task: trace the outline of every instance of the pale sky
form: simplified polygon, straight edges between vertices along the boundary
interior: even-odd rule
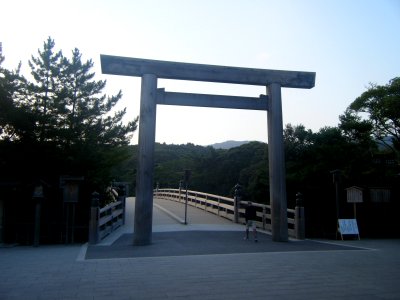
[[[24,74],[29,74],[28,61],[32,54],[37,55],[37,50],[50,35],[55,41],[57,49],[62,49],[64,56],[70,56],[71,50],[76,47],[82,52],[85,59],[93,59],[98,79],[107,79],[106,93],[115,95],[120,88],[124,95],[118,108],[127,107],[126,121],[139,115],[140,78],[100,74],[100,54],[194,63],[269,69],[316,72],[316,86],[312,89],[282,89],[283,124],[303,125],[315,132],[325,126],[337,126],[340,116],[354,99],[363,93],[371,82],[382,85],[400,74],[400,0],[196,0],[59,0],[25,0],[1,0],[0,33],[6,67],[15,68],[21,60]],[[254,140],[267,142],[267,113],[258,111],[170,106],[159,106],[157,110],[156,142],[175,144],[190,143],[206,145],[227,140]],[[157,86],[173,91],[258,97],[266,92],[264,87],[160,80]],[[137,131],[132,142],[137,143]]]

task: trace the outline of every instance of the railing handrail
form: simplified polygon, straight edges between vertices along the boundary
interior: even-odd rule
[[[214,194],[206,193],[197,191],[189,190],[188,189],[188,193],[190,193],[200,195],[208,196],[225,200],[230,201],[234,201],[234,199],[232,198],[227,197]],[[167,188],[163,189],[158,189],[158,191],[180,191],[180,189],[170,188]],[[181,192],[187,193],[185,189],[181,189]]]
[[[105,206],[104,207],[99,209],[99,212],[100,214],[113,209],[115,207],[121,204],[123,202],[121,201],[117,201],[110,203]]]

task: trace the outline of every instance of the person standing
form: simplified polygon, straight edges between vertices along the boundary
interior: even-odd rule
[[[245,215],[246,229],[246,233],[245,240],[248,240],[249,238],[249,233],[251,227],[252,229],[255,243],[256,242],[258,242],[257,236],[256,223],[257,214],[256,211],[256,207],[251,204],[253,203],[249,201],[245,209]]]

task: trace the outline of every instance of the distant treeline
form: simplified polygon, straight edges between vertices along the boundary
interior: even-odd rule
[[[239,183],[247,188],[245,190],[246,197],[255,201],[266,203],[268,196],[268,185],[267,170],[268,166],[267,155],[267,148],[266,144],[258,142],[250,142],[241,146],[229,149],[216,149],[210,146],[205,147],[192,144],[178,145],[156,144],[155,151],[155,174],[154,187],[158,186],[161,188],[178,188],[180,181],[184,179],[184,170],[191,170],[191,175],[189,183],[189,189],[227,196],[232,196],[234,184]],[[123,181],[131,182],[135,177],[138,151],[137,145],[129,146],[129,151],[131,155],[130,159],[121,164],[113,170],[115,177]]]
[[[398,168],[393,152],[379,151],[374,141],[370,140],[360,143],[350,142],[338,127],[326,127],[315,133],[301,125],[295,126],[288,124],[284,130],[287,186],[290,202],[294,205],[295,193],[300,192],[312,196],[327,198],[334,194],[334,189],[331,172],[337,169],[341,170],[343,186],[360,185],[386,186],[397,181],[396,173]],[[171,145],[156,143],[155,152],[155,164],[154,189],[157,185],[161,188],[178,188],[186,169],[192,170],[189,185],[190,189],[226,196],[233,196],[233,187],[238,183],[243,186],[243,198],[261,203],[269,203],[268,145],[260,142],[250,142],[237,147],[226,149],[216,149],[210,146],[200,146],[192,144]],[[112,173],[113,178],[118,181],[127,181],[134,187],[135,183],[138,149],[137,145],[129,145],[126,150],[129,155],[129,159],[114,167]]]

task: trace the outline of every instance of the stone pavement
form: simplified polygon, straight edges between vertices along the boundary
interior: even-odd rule
[[[90,248],[85,245],[0,248],[0,299],[400,299],[400,240],[384,240],[323,241],[314,241],[281,243],[274,243],[264,234],[259,244],[237,238],[242,237],[243,226],[210,217],[209,224],[193,223],[199,216],[189,208],[189,225],[182,225],[170,216],[181,217],[180,208],[173,209],[169,206],[171,214],[167,214],[158,208],[154,209],[154,239],[156,243],[159,235],[181,235],[172,239],[178,244],[173,247],[186,247],[184,237],[191,243],[197,240],[202,249],[213,248],[218,240],[233,247],[240,242],[242,251],[232,253],[201,254],[181,253],[170,255],[133,256],[124,258],[116,258],[114,247],[118,244],[122,245],[132,232],[131,224],[132,220],[128,218],[128,224],[96,248],[107,249],[115,253],[107,258],[89,258]],[[265,251],[256,252],[243,250],[245,246],[252,247],[265,247]],[[171,244],[171,239],[160,245],[159,249]],[[268,250],[269,247],[280,248],[275,251]],[[309,242],[308,248],[303,246]],[[288,247],[294,247],[289,252]]]

